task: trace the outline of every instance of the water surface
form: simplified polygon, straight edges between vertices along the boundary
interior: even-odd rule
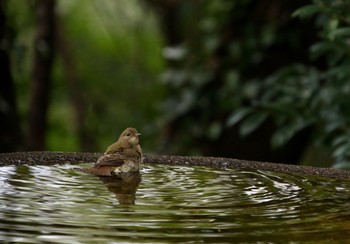
[[[72,169],[77,166],[62,165],[60,166],[21,166],[0,167],[0,242],[44,243],[116,243],[121,242],[144,243],[167,243],[172,242],[195,243],[207,242],[224,243],[315,243],[346,242],[350,236],[350,181],[255,171],[218,170],[201,167],[175,167],[155,165],[144,165],[140,175],[129,175],[122,178],[101,178],[81,173]]]

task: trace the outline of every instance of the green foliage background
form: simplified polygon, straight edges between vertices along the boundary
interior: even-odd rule
[[[184,65],[179,69],[171,70],[174,74],[168,76],[167,81],[176,92],[167,99],[168,115],[170,119],[194,111],[202,111],[199,116],[193,117],[182,123],[182,130],[189,132],[195,138],[208,138],[215,141],[225,129],[239,124],[241,137],[245,137],[253,132],[269,118],[272,117],[277,127],[270,140],[271,147],[276,148],[283,146],[298,132],[307,127],[313,128],[309,149],[302,160],[306,164],[321,164],[324,160],[328,166],[333,160],[336,167],[348,168],[350,164],[350,84],[349,53],[350,21],[349,17],[350,1],[338,1],[316,0],[309,4],[278,20],[262,23],[257,27],[249,10],[253,1],[233,1],[220,0],[216,1],[204,1],[201,7],[201,12],[193,39],[188,42],[185,48],[188,52],[183,58]],[[267,74],[258,68],[266,67],[264,57],[269,54],[269,47],[286,42],[294,52],[308,53],[310,59],[303,62],[292,62]],[[284,29],[284,24],[294,19],[300,19],[300,25],[311,22],[313,27],[317,30],[318,42],[312,43],[306,51],[300,46],[301,32],[296,29],[293,33]],[[216,58],[222,35],[230,21],[235,21],[237,37],[225,45],[228,55],[218,61]],[[219,89],[209,85],[217,71],[216,66],[220,66],[220,78],[222,82]],[[237,23],[244,23],[242,29],[237,30]]]
[[[198,11],[192,15],[182,9],[184,17],[177,27],[187,34],[182,46],[163,49],[166,45],[154,11],[142,5],[143,1],[131,0],[101,0],[97,1],[75,0],[59,0],[57,12],[66,29],[66,35],[72,48],[81,84],[81,89],[89,102],[86,124],[98,140],[99,150],[114,141],[122,129],[128,126],[137,127],[144,135],[142,141],[147,151],[156,148],[155,134],[159,134],[160,126],[195,109],[201,112],[199,116],[187,117],[180,122],[182,126],[177,138],[173,143],[197,152],[192,146],[194,138],[204,136],[215,141],[225,129],[239,124],[241,137],[251,134],[268,118],[272,117],[277,127],[270,140],[271,146],[275,148],[285,145],[296,133],[307,127],[313,127],[309,153],[304,157],[304,161],[323,160],[316,155],[324,156],[325,160],[334,162],[337,167],[349,168],[350,162],[350,22],[350,2],[343,0],[332,1],[316,0],[277,21],[266,21],[257,28],[250,20],[247,10],[252,1],[229,1],[225,0],[203,1],[196,8],[189,3],[182,5],[189,11]],[[8,0],[8,16],[13,30],[12,65],[24,130],[25,129],[31,56],[31,47],[35,23],[32,12],[33,2],[18,0]],[[78,151],[79,146],[75,136],[73,114],[60,59],[56,58],[53,80],[53,90],[50,113],[49,150]],[[291,62],[268,73],[259,69],[271,46],[286,42],[294,51],[308,54],[309,60],[302,62]],[[296,18],[302,23],[311,23],[317,30],[317,41],[306,50],[299,46],[300,32],[288,32],[283,30],[283,24]],[[222,60],[213,59],[224,31],[230,21],[244,22],[244,28],[239,29],[241,38],[228,43],[228,55]],[[206,87],[214,78],[218,63],[224,67],[220,72],[220,89],[214,89]],[[164,50],[173,54],[166,57],[176,65],[168,67],[162,55]],[[161,76],[166,85],[159,83]]]
[[[72,56],[75,62],[79,79],[81,83],[81,90],[88,102],[88,114],[86,119],[87,127],[93,132],[100,148],[95,150],[102,150],[117,138],[122,130],[130,125],[139,129],[143,134],[142,140],[146,148],[152,148],[153,141],[146,135],[153,134],[159,104],[163,97],[164,87],[157,80],[164,67],[164,61],[161,56],[162,40],[154,14],[142,6],[135,0],[102,1],[66,0],[59,0],[57,12],[64,25],[66,37],[73,51]],[[48,150],[79,151],[79,146],[75,134],[74,115],[70,101],[68,88],[62,68],[62,60],[56,55],[49,117],[50,121],[50,128],[48,138]],[[20,108],[25,127],[28,96],[28,87],[30,76],[31,47],[34,30],[34,24],[31,6],[24,1],[11,0],[8,7],[12,23],[20,32],[16,33],[15,45],[13,54],[14,66],[13,74],[17,83]]]
[[[320,142],[330,149],[333,157],[336,163],[335,167],[350,168],[350,68],[350,47],[349,43],[350,33],[350,18],[349,14],[350,6],[350,1],[336,1],[314,0],[313,3],[297,10],[293,15],[302,18],[315,18],[315,24],[319,29],[319,34],[320,40],[310,47],[310,56],[314,59],[318,59],[324,57],[327,61],[325,69],[316,69],[312,67],[304,67],[305,70],[296,75],[300,79],[308,80],[311,84],[308,86],[310,96],[306,97],[308,111],[302,114],[304,123],[316,123],[318,130],[316,133],[316,142]]]

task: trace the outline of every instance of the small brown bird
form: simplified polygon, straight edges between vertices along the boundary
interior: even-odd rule
[[[113,154],[120,153],[124,156],[130,158],[137,158],[142,159],[142,150],[139,144],[139,137],[141,134],[134,128],[129,127],[124,130],[117,141],[118,142],[116,142],[109,146],[105,152],[105,154]]]
[[[134,128],[129,127],[124,130],[117,141],[108,147],[104,154],[99,158],[93,167],[90,168],[80,169],[84,172],[96,175],[103,176],[112,176],[117,175],[121,173],[131,172],[135,172],[139,171],[139,165],[143,159],[142,150],[139,144],[139,137],[141,134]]]

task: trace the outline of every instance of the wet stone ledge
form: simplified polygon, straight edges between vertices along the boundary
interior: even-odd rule
[[[161,164],[177,166],[201,166],[219,169],[255,170],[259,170],[283,173],[292,174],[298,174],[319,176],[350,180],[350,171],[330,168],[323,168],[275,163],[250,161],[229,158],[211,157],[189,156],[154,155],[145,155],[144,164]],[[67,164],[94,163],[101,154],[102,153],[60,152],[17,152],[13,153],[0,153],[0,166],[21,165],[44,165]]]

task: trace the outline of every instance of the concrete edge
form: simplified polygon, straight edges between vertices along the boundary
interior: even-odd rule
[[[228,158],[214,157],[188,156],[156,155],[145,155],[145,160],[143,161],[147,164],[161,164],[179,166],[201,166],[219,169],[257,170],[267,171],[290,174],[300,174],[326,177],[350,180],[350,171],[330,168],[323,168],[275,163],[252,161]],[[101,153],[66,152],[65,152],[16,152],[12,153],[0,153],[0,166],[19,165],[44,165],[67,164],[94,163],[101,154]]]

